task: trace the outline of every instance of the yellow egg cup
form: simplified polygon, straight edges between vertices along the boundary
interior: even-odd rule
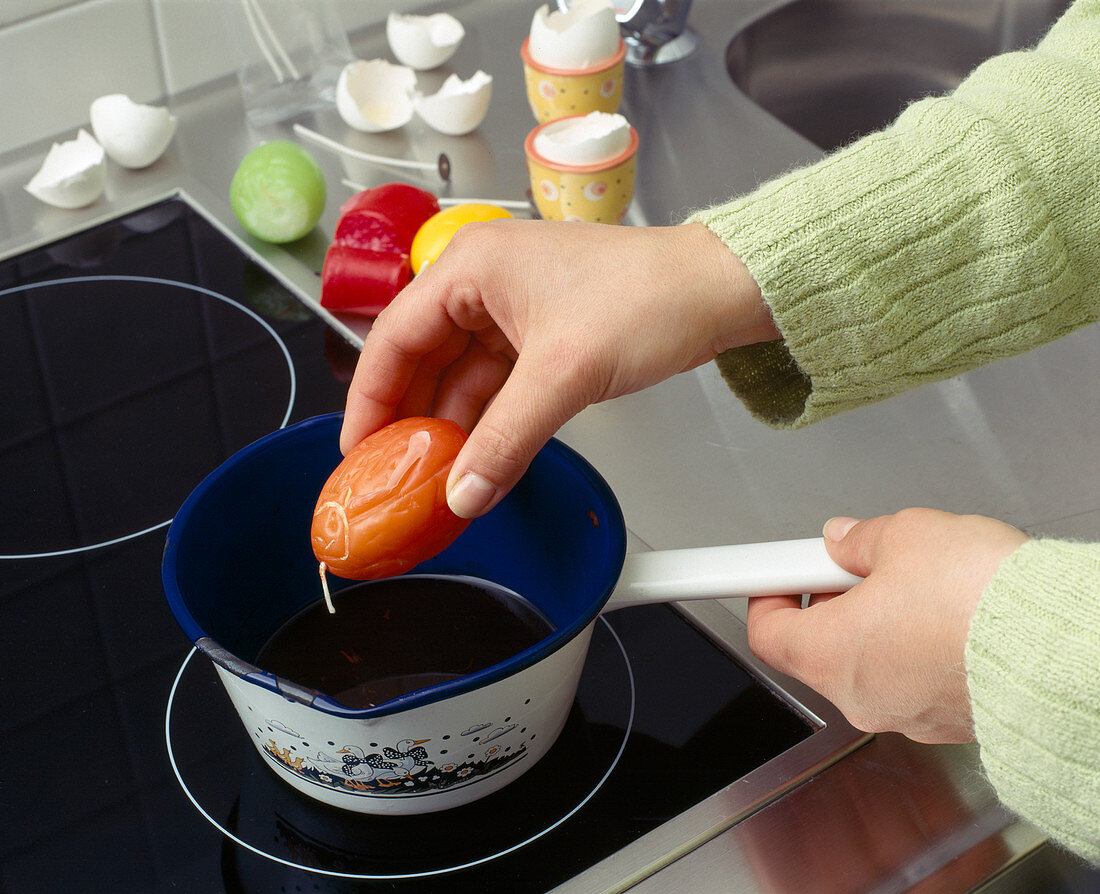
[[[533,128],[525,140],[525,150],[533,197],[540,216],[548,220],[621,224],[633,199],[636,171],[636,155],[639,143],[638,133],[630,127],[630,143],[624,152],[609,162],[589,165],[571,165],[552,162],[539,154],[535,148],[535,139],[550,121]]]
[[[521,57],[523,62],[527,97],[533,115],[540,124],[560,118],[597,111],[612,113],[618,111],[622,96],[626,47],[620,39],[619,51],[610,61],[582,69],[568,70],[539,65],[529,56],[529,37],[521,45]]]

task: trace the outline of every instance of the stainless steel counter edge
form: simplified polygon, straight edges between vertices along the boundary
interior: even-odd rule
[[[752,789],[758,780],[740,780],[558,888],[554,894],[608,894],[625,891],[663,894],[670,892],[905,891],[920,884],[938,892],[971,891],[1008,874],[1019,861],[1043,849],[1045,837],[1001,807],[981,777],[974,746],[922,746],[896,735],[856,735],[837,712],[797,681],[773,671],[752,656],[742,620],[743,601],[683,603],[678,607],[688,618],[802,710],[812,715],[800,698],[824,711],[823,723],[841,749],[833,752],[822,742],[820,764],[790,780],[783,771],[790,755],[778,756],[767,779],[780,782],[769,791],[740,792],[742,781]],[[817,860],[790,859],[789,843],[794,839]],[[907,847],[927,836],[927,845],[902,857]],[[940,828],[919,818],[940,814]],[[739,808],[754,798],[759,806],[745,812]],[[941,823],[954,812],[954,822]]]

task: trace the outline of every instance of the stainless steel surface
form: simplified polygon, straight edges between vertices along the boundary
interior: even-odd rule
[[[997,53],[1032,45],[1067,6],[1069,0],[963,0],[949,4],[926,0],[797,0],[762,18],[738,34],[727,50],[727,66],[734,83],[749,97],[807,139],[825,149],[834,149],[890,123],[907,104],[923,96],[952,90],[979,62]]]
[[[831,704],[797,681],[779,674],[756,659],[748,648],[746,628],[730,608],[736,601],[683,604],[679,609],[693,624],[735,656],[817,728],[812,735],[758,769],[729,784],[685,812],[555,890],[556,894],[579,894],[583,892],[625,891],[644,879],[655,877],[661,886],[654,891],[697,891],[693,884],[664,888],[665,867],[677,865],[677,861],[795,788],[868,743],[873,738],[852,728]],[[698,871],[690,868],[688,877],[694,877]]]
[[[632,887],[631,894],[664,894],[673,890],[701,894],[736,891],[796,892],[812,891],[818,894],[857,892],[967,892],[1009,867],[1041,845],[1043,839],[1031,829],[1014,824],[973,775],[973,755],[967,747],[922,748],[896,735],[882,735],[808,783],[743,821],[730,833],[711,839],[690,856]]]
[[[996,516],[1033,532],[1100,538],[1100,407],[1094,383],[1100,378],[1100,328],[1093,326],[1031,353],[794,432],[773,432],[750,418],[709,365],[643,392],[594,406],[566,425],[560,436],[599,468],[619,496],[629,527],[655,549],[814,537],[831,514],[869,516],[916,504]],[[860,739],[843,736],[827,756],[800,756],[802,769],[847,754],[803,783],[791,767],[771,766],[772,777],[737,783],[561,888],[567,892],[633,889],[644,891],[900,891],[922,880],[933,891],[968,890],[984,880],[1009,878],[1042,837],[1000,810],[970,747],[935,748],[882,735],[846,754]],[[694,207],[726,199],[796,165],[821,158],[821,149],[736,88],[727,69],[727,49],[741,30],[785,5],[779,0],[696,0],[690,14],[699,50],[674,65],[628,69],[623,110],[641,135],[637,189],[628,224],[676,224]],[[228,208],[228,186],[238,160],[263,138],[293,138],[288,125],[248,126],[234,78],[167,99],[181,126],[165,157],[145,171],[126,171],[112,165],[105,197],[89,208],[65,212],[43,206],[22,190],[49,147],[43,141],[6,154],[0,165],[0,257],[8,257],[180,190],[313,306],[318,302],[320,264],[349,180],[370,185],[407,176],[316,152],[329,184],[330,200],[318,229],[300,243],[278,248],[246,236]],[[454,176],[443,196],[522,199],[527,186],[522,143],[534,123],[527,108],[518,51],[535,7],[498,0],[471,0],[431,6],[452,11],[467,28],[467,38],[447,69],[423,75],[422,88],[431,93],[451,69],[465,75],[479,67],[494,76],[494,100],[482,128],[465,138],[442,137],[417,121],[394,133],[369,135],[349,131],[332,109],[305,115],[302,124],[367,152],[431,161],[445,150],[454,164]],[[720,615],[700,618],[735,653],[749,662],[741,603],[694,606]],[[844,728],[830,708],[789,681],[772,676],[775,685],[824,722],[828,736]],[[1051,5],[989,2],[986,21],[1009,25]],[[365,59],[388,54],[382,23],[352,36],[355,53]],[[350,341],[357,344],[368,324],[320,311]],[[1045,880],[1049,890],[1067,890],[1053,871]],[[810,47],[820,43],[812,32],[800,34]]]
[[[984,883],[975,887],[974,894],[1031,894],[1053,892],[1060,894],[1096,894],[1100,887],[1097,871],[1078,861],[1069,860],[1052,845],[1044,843],[1017,860],[1009,869],[994,876]]]

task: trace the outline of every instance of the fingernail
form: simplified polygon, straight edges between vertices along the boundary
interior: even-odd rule
[[[466,471],[448,493],[448,503],[453,513],[462,518],[474,518],[487,507],[496,494],[496,489],[493,484],[478,474]]]
[[[826,522],[823,528],[823,536],[827,539],[835,542],[842,540],[851,529],[854,526],[858,523],[857,519],[845,517],[833,517]]]

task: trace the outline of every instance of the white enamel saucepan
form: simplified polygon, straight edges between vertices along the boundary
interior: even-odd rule
[[[559,735],[572,705],[594,625],[601,613],[636,604],[718,597],[839,592],[859,581],[829,560],[821,539],[626,554],[626,530],[619,505],[606,483],[584,459],[557,440],[546,444],[518,485],[494,510],[476,521],[443,554],[413,570],[415,574],[473,577],[520,595],[553,625],[553,632],[533,646],[490,667],[365,708],[351,709],[324,694],[273,674],[253,664],[262,646],[284,623],[320,598],[316,561],[310,548],[309,529],[317,494],[341,458],[338,448],[341,414],[313,418],[260,439],[230,458],[195,489],[168,528],[162,578],[171,611],[199,651],[211,659],[252,741],[269,765],[289,784],[317,800],[354,811],[379,814],[409,814],[436,811],[473,801],[505,786],[535,764]]]

